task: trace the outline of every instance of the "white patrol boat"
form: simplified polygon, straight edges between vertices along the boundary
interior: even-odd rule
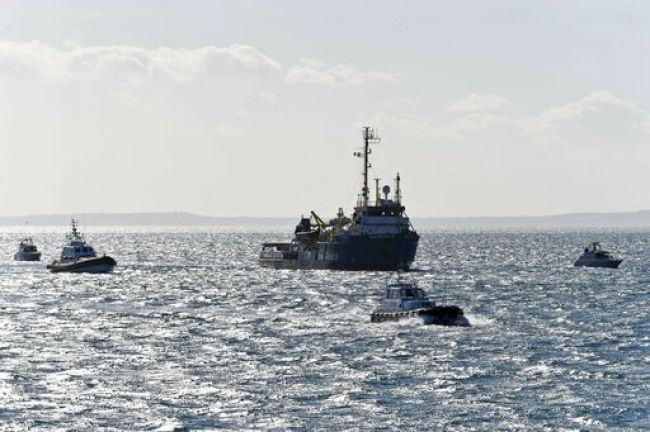
[[[72,231],[67,236],[69,243],[63,247],[60,260],[55,260],[46,267],[53,272],[74,272],[97,273],[104,273],[112,271],[117,264],[113,258],[105,255],[98,257],[93,247],[85,241],[82,234],[78,231],[76,220],[72,219]]]
[[[371,315],[371,322],[378,322],[395,321],[415,317],[421,318],[424,324],[434,324],[452,326],[470,326],[469,321],[464,316],[463,310],[457,306],[437,306],[435,302],[429,299],[425,292],[413,283],[398,281],[399,282],[388,284],[386,291],[386,296],[380,308],[374,311]]]
[[[19,247],[17,252],[14,256],[14,260],[19,261],[40,261],[41,257],[41,253],[34,244],[31,238],[25,238],[20,242]]]

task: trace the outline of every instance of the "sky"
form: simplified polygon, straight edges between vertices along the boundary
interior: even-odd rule
[[[352,155],[362,147],[361,127],[374,126],[383,140],[373,147],[371,176],[390,186],[399,171],[407,213],[413,217],[509,216],[650,210],[650,2],[644,1],[376,1],[27,1],[1,0],[0,5],[0,215],[100,212],[157,212],[184,211],[213,216],[299,216],[312,210],[331,218],[341,206],[349,214],[361,189],[361,162]]]

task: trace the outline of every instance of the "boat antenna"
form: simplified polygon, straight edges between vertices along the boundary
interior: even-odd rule
[[[77,221],[73,218],[71,219],[72,233],[72,238],[76,238],[80,236],[79,235],[77,227]]]
[[[379,205],[380,200],[379,181],[382,179],[378,178],[374,178],[376,185],[376,192],[375,196],[376,202],[375,200],[375,205]]]
[[[369,191],[368,184],[368,170],[371,166],[369,159],[369,154],[371,153],[370,144],[378,144],[381,140],[377,133],[372,127],[364,126],[362,131],[364,143],[364,150],[363,154],[364,160],[363,179],[364,183],[362,190],[363,202],[363,206],[366,207],[368,206]]]
[[[401,196],[400,181],[401,179],[398,171],[396,178],[395,179],[396,188],[395,195],[395,200],[398,205],[401,203]]]

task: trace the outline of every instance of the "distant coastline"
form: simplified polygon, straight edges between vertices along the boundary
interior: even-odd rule
[[[77,217],[84,226],[282,226],[293,227],[298,221],[298,217],[212,217],[183,212],[171,212],[167,213],[77,213],[73,215],[56,214],[44,215],[0,216],[0,226],[13,226],[26,225],[45,226],[68,225],[72,216]],[[446,229],[483,228],[489,229],[508,228],[650,228],[650,209],[634,212],[602,213],[580,213],[539,216],[505,217],[411,218],[417,230],[436,229]]]

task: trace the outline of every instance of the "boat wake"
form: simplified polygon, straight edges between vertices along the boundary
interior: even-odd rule
[[[466,314],[465,316],[469,322],[470,326],[473,327],[489,327],[494,325],[495,324],[495,320],[489,319],[483,316],[479,315]]]

